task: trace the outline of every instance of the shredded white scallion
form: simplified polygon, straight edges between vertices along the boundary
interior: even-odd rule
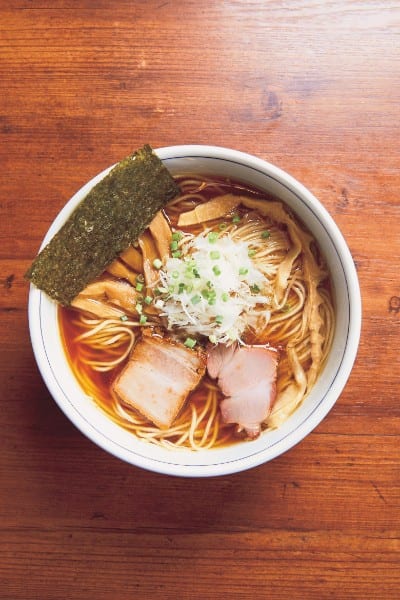
[[[161,315],[167,318],[169,329],[183,328],[188,335],[206,335],[213,343],[231,343],[241,339],[241,334],[248,325],[262,314],[268,319],[270,306],[271,290],[267,278],[256,266],[253,260],[254,253],[246,241],[234,241],[228,233],[217,233],[207,231],[195,236],[186,235],[180,245],[180,258],[169,258],[160,270],[159,290],[164,290],[161,297],[164,303]]]

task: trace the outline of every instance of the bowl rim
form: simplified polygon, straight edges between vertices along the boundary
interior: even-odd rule
[[[169,475],[188,477],[206,477],[231,474],[252,468],[269,461],[289,450],[306,437],[324,418],[336,402],[348,380],[357,354],[361,331],[362,310],[360,289],[356,269],[348,246],[338,226],[320,201],[301,183],[285,171],[265,160],[244,152],[219,146],[201,145],[197,144],[169,146],[153,149],[164,162],[186,158],[215,159],[236,163],[258,171],[277,181],[296,196],[312,210],[327,232],[338,255],[346,281],[349,313],[346,345],[336,374],[327,393],[303,422],[299,424],[282,439],[260,451],[227,461],[210,464],[185,464],[166,461],[159,461],[134,451],[127,452],[125,447],[108,438],[82,415],[63,396],[63,391],[52,371],[51,360],[47,355],[43,340],[39,316],[42,303],[47,301],[45,294],[30,284],[28,307],[29,328],[34,355],[43,379],[53,398],[70,421],[88,438],[109,453],[131,464],[151,471]],[[113,165],[105,169],[82,186],[65,204],[51,224],[41,244],[40,249],[48,242],[75,207],[95,184],[99,181],[112,169]]]

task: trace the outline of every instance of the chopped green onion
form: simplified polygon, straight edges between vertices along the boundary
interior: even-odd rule
[[[210,335],[208,339],[209,339],[210,343],[215,344],[217,343],[217,339],[215,335]]]
[[[207,300],[209,305],[214,305],[216,302],[216,294],[215,290],[211,289],[212,290],[205,288],[202,291],[202,296]]]
[[[188,284],[187,283],[186,288],[187,293],[191,293],[193,290],[193,284]]]
[[[178,293],[181,294],[184,292],[185,288],[185,284],[182,282],[180,282],[178,286]]]
[[[266,231],[263,231],[261,235],[262,239],[268,239],[270,236],[271,235],[269,231],[268,230],[264,230]]]
[[[171,251],[176,251],[178,248],[178,241],[174,240],[172,242],[171,240],[170,247]]]
[[[138,314],[141,314],[143,309],[142,304],[138,303],[137,303],[135,307]]]
[[[193,273],[195,278],[201,278],[200,274],[196,268],[193,268]]]
[[[232,218],[232,223],[236,223],[240,222],[241,218],[239,215],[234,215]]]
[[[261,291],[260,287],[256,284],[255,284],[251,286],[250,285],[250,289],[252,293],[257,293]]]
[[[213,269],[214,274],[217,276],[219,276],[221,273],[221,269],[217,266],[219,265],[214,265],[212,271]]]
[[[172,272],[172,276],[174,279],[178,279],[179,277],[179,273],[178,271],[174,271]]]
[[[215,322],[219,324],[222,324],[223,320],[223,316],[221,315],[217,315],[215,318]]]
[[[225,292],[221,295],[221,297],[223,302],[227,302],[229,299],[229,294]]]
[[[289,304],[287,303],[281,308],[281,312],[286,312],[290,311],[291,308]]]
[[[151,296],[147,296],[144,298],[144,302],[148,305],[150,305],[152,303],[153,299]]]
[[[172,233],[172,240],[175,241],[179,242],[182,238],[183,236],[182,232],[178,231],[176,231]]]
[[[138,274],[136,278],[136,282],[144,283],[144,278],[143,274]]]
[[[252,248],[248,250],[248,255],[250,258],[254,256],[256,254],[256,250]]]
[[[248,272],[248,268],[242,267],[239,270],[239,275],[246,275]]]
[[[162,265],[162,261],[158,258],[157,258],[153,260],[153,265],[157,270],[161,269]]]
[[[209,279],[206,284],[208,288],[211,288],[209,289],[213,288],[213,284]]]
[[[193,339],[189,337],[187,337],[184,343],[185,346],[191,349],[193,349],[195,346],[197,342]]]
[[[135,289],[139,292],[141,292],[143,290],[144,284],[140,282],[138,282],[135,287]]]
[[[143,313],[140,317],[139,322],[142,326],[143,325],[147,322],[147,318],[149,318],[145,315]]]
[[[222,231],[226,229],[227,225],[226,223],[221,223],[219,226],[219,230]]]
[[[221,256],[219,251],[211,251],[210,253],[210,257],[212,260],[216,260],[220,258],[220,256]]]
[[[180,258],[182,254],[180,250],[175,250],[177,251],[172,252],[172,257],[175,258]]]
[[[192,305],[193,303],[194,305],[199,303],[200,301],[201,303],[201,296],[197,294],[195,295],[191,298]]]
[[[120,318],[120,320],[124,322],[128,320],[128,316],[126,315],[121,315]]]
[[[215,243],[217,241],[218,237],[218,233],[214,232],[210,232],[207,237],[208,237],[209,244],[210,243]]]

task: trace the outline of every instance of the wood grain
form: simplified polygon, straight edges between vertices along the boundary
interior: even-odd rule
[[[0,5],[0,311],[1,319],[0,600],[187,598],[398,599],[400,591],[400,495],[399,312],[393,299],[400,297],[399,265],[400,113],[400,10],[397,2],[372,0],[214,1],[48,0],[3,0]],[[291,172],[317,195],[342,229],[355,259],[363,295],[363,331],[358,357],[348,384],[331,413],[306,440],[273,462],[237,475],[201,481],[170,478],[135,469],[104,453],[81,435],[55,406],[38,372],[31,350],[26,312],[28,288],[23,275],[55,215],[74,192],[91,177],[147,141],[155,147],[185,143],[206,143],[231,147],[256,154]]]

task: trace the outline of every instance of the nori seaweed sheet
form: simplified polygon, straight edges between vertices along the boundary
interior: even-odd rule
[[[179,188],[167,169],[148,144],[114,166],[108,175],[93,188],[74,211],[67,221],[35,259],[25,276],[37,287],[63,305],[68,306],[78,293],[103,272],[107,265],[140,236],[158,211],[171,199],[179,193]]]

